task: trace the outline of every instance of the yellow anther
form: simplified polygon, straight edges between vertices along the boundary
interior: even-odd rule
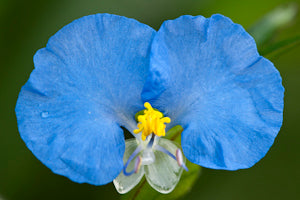
[[[144,106],[146,109],[144,110],[144,114],[137,117],[139,119],[137,119],[139,123],[137,125],[138,129],[135,129],[133,132],[136,134],[142,132],[142,140],[145,140],[149,135],[153,133],[158,136],[165,136],[165,130],[166,126],[165,123],[170,123],[171,119],[168,117],[163,117],[162,113],[152,108],[151,104],[145,101]]]

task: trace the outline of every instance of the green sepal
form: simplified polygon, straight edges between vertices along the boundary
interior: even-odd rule
[[[181,125],[177,125],[168,130],[165,137],[163,137],[172,141],[174,141],[180,143],[180,141],[181,137],[179,137],[183,130],[184,130],[182,126]]]

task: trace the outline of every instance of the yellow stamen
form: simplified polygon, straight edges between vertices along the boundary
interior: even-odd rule
[[[165,136],[165,130],[166,126],[165,123],[170,123],[171,119],[168,117],[163,117],[162,113],[158,111],[153,109],[150,103],[146,102],[144,103],[145,111],[144,109],[144,114],[137,117],[139,122],[137,125],[138,129],[135,129],[133,132],[136,134],[142,132],[142,140],[146,140],[146,137],[153,133],[158,136]]]

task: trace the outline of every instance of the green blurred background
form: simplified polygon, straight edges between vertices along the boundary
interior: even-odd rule
[[[42,1],[32,0],[0,0],[0,46],[1,50],[0,69],[0,162],[0,200],[49,199],[118,199],[119,195],[112,184],[97,187],[86,184],[77,184],[64,177],[54,174],[34,157],[19,137],[14,109],[20,88],[27,80],[33,68],[32,57],[37,50],[45,46],[49,37],[65,25],[82,16],[97,13],[111,13],[134,18],[157,29],[164,20],[176,18],[182,14],[201,15],[208,17],[215,13],[220,13],[229,17],[235,22],[241,24],[247,29],[264,15],[278,6],[287,2],[283,0],[229,0],[225,1],[213,0],[128,0],[46,0]],[[221,200],[259,200],[300,199],[300,172],[299,147],[300,135],[299,120],[300,111],[299,107],[300,97],[300,47],[298,46],[287,52],[278,54],[270,59],[280,71],[283,79],[283,84],[286,89],[285,96],[284,124],[269,153],[260,162],[250,169],[235,171],[227,171],[204,169],[190,193],[182,199]],[[300,19],[299,14],[295,20],[274,33],[272,37],[262,47],[300,34]]]

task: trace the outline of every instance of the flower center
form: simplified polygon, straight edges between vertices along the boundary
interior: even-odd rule
[[[137,119],[139,123],[137,125],[138,129],[134,129],[136,130],[132,131],[136,134],[142,132],[141,136],[143,141],[145,141],[147,137],[148,136],[153,133],[154,134],[160,137],[161,136],[165,136],[165,130],[166,126],[165,123],[170,123],[171,119],[168,117],[164,117],[162,113],[161,112],[154,109],[153,110],[152,106],[147,102],[144,103],[145,111],[144,109],[144,114],[139,115]]]
[[[128,159],[123,168],[123,173],[125,176],[129,176],[133,174],[134,173],[138,173],[141,166],[144,165],[149,165],[153,163],[155,161],[154,150],[159,151],[169,156],[175,160],[179,166],[183,168],[187,171],[188,171],[188,169],[184,162],[182,153],[180,149],[178,147],[176,150],[175,155],[163,147],[157,144],[154,145],[154,140],[155,136],[156,135],[152,134],[151,138],[146,148],[140,145],[138,146]],[[134,168],[129,172],[127,172],[127,168],[128,166],[135,158]],[[141,155],[138,154],[142,154],[139,152],[143,152],[141,157]]]
[[[151,138],[148,142],[146,146],[140,144],[130,156],[125,164],[123,168],[123,173],[125,176],[129,176],[134,173],[138,173],[139,169],[140,169],[141,165],[149,165],[156,161],[155,160],[154,150],[159,151],[169,156],[177,161],[178,165],[188,171],[188,170],[183,160],[183,156],[181,150],[178,148],[174,154],[154,142],[156,136],[160,137],[165,135],[165,130],[166,126],[165,123],[170,123],[171,119],[168,117],[164,117],[163,113],[162,113],[156,109],[152,108],[151,104],[145,101],[144,105],[145,109],[137,113],[135,117],[138,123],[137,126],[139,128],[132,131],[136,134],[141,133],[141,137],[144,142],[149,135]],[[127,172],[127,166],[135,159],[134,167],[131,171]]]

